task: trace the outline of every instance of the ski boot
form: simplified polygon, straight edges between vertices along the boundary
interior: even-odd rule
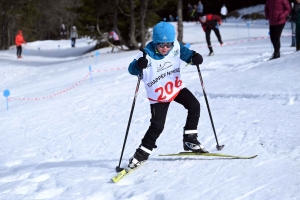
[[[213,56],[214,54],[212,47],[210,47],[212,46],[208,47],[210,52],[208,55],[209,56]]]
[[[141,164],[147,160],[148,160],[148,158],[152,151],[140,145],[140,146],[136,151],[132,158],[129,159],[129,162],[128,167],[132,169],[136,168],[137,167]]]
[[[280,53],[274,53],[270,59],[268,60],[272,60],[275,59],[280,58]]]
[[[197,139],[197,130],[184,130],[183,141],[183,147],[185,151],[191,151],[201,153],[209,153],[201,144]]]
[[[214,54],[214,52],[211,52],[207,55],[209,56],[213,56]]]

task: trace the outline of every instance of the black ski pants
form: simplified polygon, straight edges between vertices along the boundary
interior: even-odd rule
[[[162,103],[150,104],[151,113],[150,126],[142,140],[142,144],[141,145],[151,150],[157,147],[155,143],[158,138],[162,132],[164,128],[166,118],[168,109],[170,104],[170,102],[166,102],[168,103]],[[196,98],[187,88],[183,88],[174,100],[176,102],[184,106],[188,111],[186,122],[184,129],[187,130],[197,130],[198,123],[200,115],[200,104],[198,100]]]
[[[274,53],[280,53],[280,49],[281,45],[280,40],[281,34],[285,25],[285,22],[284,24],[276,25],[270,25],[270,37],[272,44],[274,48]]]
[[[22,51],[22,46],[17,46],[17,57],[21,57]]]
[[[207,27],[205,31],[206,36],[206,40],[208,47],[211,47],[211,42],[210,37],[212,29],[213,30],[220,44],[224,43],[222,41],[222,40],[219,29],[216,27],[211,28]]]

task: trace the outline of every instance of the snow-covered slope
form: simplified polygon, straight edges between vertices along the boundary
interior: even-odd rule
[[[217,42],[216,37],[212,34],[215,56],[208,57],[204,34],[200,26],[193,23],[184,23],[184,41],[191,43],[191,48],[204,56],[204,63],[200,66],[219,142],[226,145],[220,153],[239,155],[250,155],[259,154],[257,158],[249,160],[237,160],[202,157],[185,157],[181,158],[159,157],[161,153],[174,153],[182,151],[182,128],[185,123],[186,111],[181,105],[171,103],[164,130],[157,142],[158,147],[142,167],[116,184],[109,181],[116,173],[114,168],[118,165],[134,94],[137,78],[127,73],[127,66],[139,52],[134,51],[107,53],[111,48],[103,49],[82,55],[83,50],[91,47],[85,43],[73,49],[69,47],[69,41],[42,41],[27,44],[24,48],[26,53],[23,59],[15,59],[15,50],[0,51],[0,91],[10,90],[9,110],[6,109],[6,100],[3,95],[0,107],[0,199],[116,199],[150,199],[154,200],[181,199],[300,199],[299,143],[300,117],[299,53],[290,47],[291,40],[289,24],[287,24],[282,37],[281,59],[267,61],[273,52],[268,35],[268,26],[264,24],[251,24],[249,28],[244,22],[239,23],[225,23],[219,28],[226,46],[220,47]],[[196,68],[182,63],[182,80],[201,102],[201,116],[198,128],[199,132],[199,141],[211,152],[218,152]],[[149,125],[150,111],[142,82],[137,99],[127,142],[121,166],[126,166],[129,158],[133,155]],[[40,47],[40,55],[36,49],[39,45],[46,48]],[[88,74],[91,67],[92,77]],[[101,53],[97,58],[96,52]]]

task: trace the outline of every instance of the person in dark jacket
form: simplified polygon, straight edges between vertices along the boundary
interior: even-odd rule
[[[280,45],[281,47],[280,41],[280,37],[283,29],[287,20],[287,16],[288,16],[291,10],[291,8],[288,0],[267,0],[265,6],[265,15],[267,20],[269,20],[270,37],[272,44],[274,48],[274,52],[270,60],[279,58],[280,56]]]
[[[203,60],[202,56],[194,51],[189,49],[175,39],[176,34],[174,26],[167,22],[160,22],[153,27],[153,39],[144,49],[145,55],[141,53],[131,62],[128,68],[129,73],[133,75],[140,75],[141,81],[144,82],[145,88],[150,105],[151,115],[150,125],[142,140],[140,145],[129,162],[128,168],[134,168],[146,161],[154,148],[156,148],[156,141],[163,131],[168,110],[171,102],[176,102],[184,106],[188,110],[185,126],[183,129],[183,144],[184,150],[188,151],[189,150],[195,152],[208,153],[197,139],[198,133],[197,127],[200,115],[200,104],[196,97],[185,87],[181,78],[180,67],[181,60],[182,60],[193,65],[198,65],[202,64]]]
[[[191,16],[193,9],[192,5],[190,4],[192,3],[188,3],[188,7],[187,5],[188,9],[188,16],[187,14],[188,17],[187,22],[188,22],[192,21],[192,17]]]
[[[296,50],[299,51],[300,51],[300,9],[298,9],[298,11],[296,21]]]
[[[213,56],[214,54],[211,43],[210,36],[212,30],[213,30],[221,46],[223,45],[223,43],[219,29],[219,25],[223,24],[222,23],[221,17],[217,15],[212,14],[208,14],[199,18],[200,21],[203,29],[206,35],[206,40],[210,53],[209,51],[209,56]]]
[[[291,47],[296,47],[297,42],[296,41],[296,26],[297,14],[300,7],[300,0],[295,0],[294,7],[293,5],[291,13],[290,15],[291,19],[289,20],[291,20],[292,36],[292,42]]]

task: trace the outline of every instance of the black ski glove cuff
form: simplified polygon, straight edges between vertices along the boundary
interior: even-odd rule
[[[192,59],[192,63],[195,65],[199,65],[202,64],[203,60],[202,56],[198,53],[197,53],[194,51],[191,61]]]
[[[137,64],[136,62],[138,68],[141,70],[145,69],[146,68],[148,64],[148,60],[146,58],[142,57],[141,57],[137,60]]]

